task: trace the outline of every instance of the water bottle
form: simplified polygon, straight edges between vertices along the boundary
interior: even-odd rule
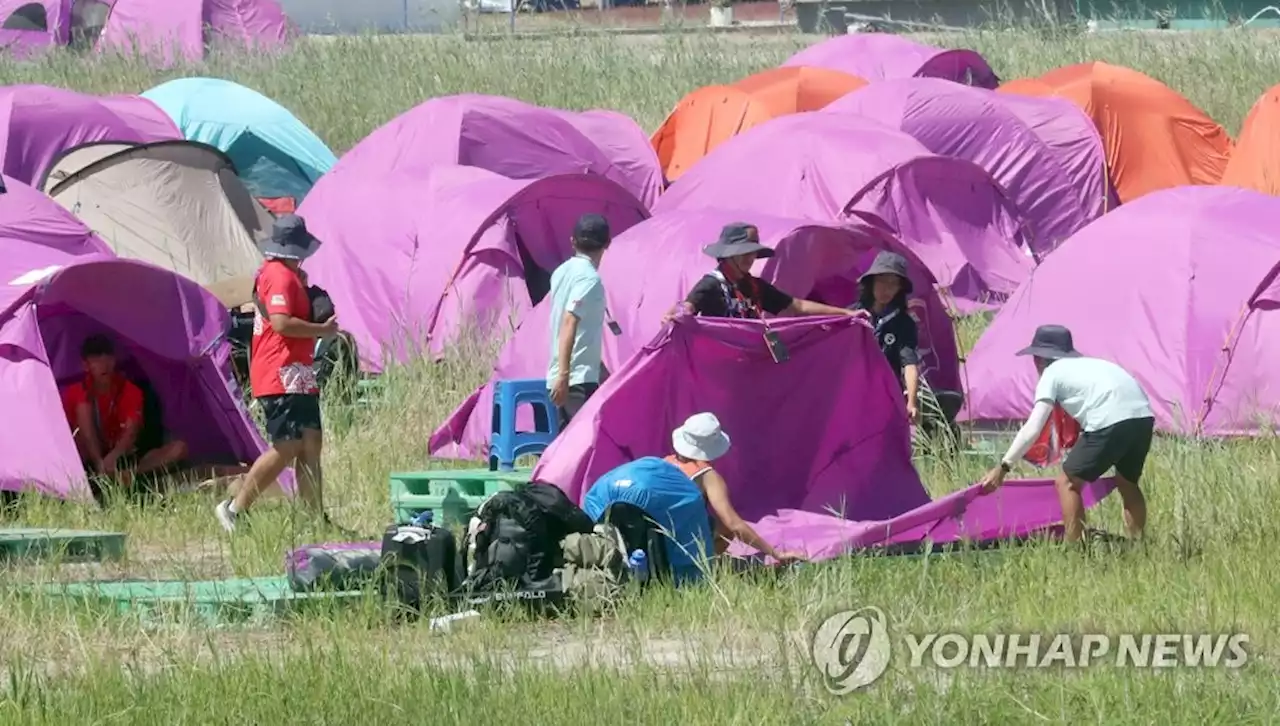
[[[427,528],[431,526],[433,521],[433,510],[427,509],[415,516],[411,521],[411,526],[422,528]]]
[[[646,553],[640,549],[636,549],[630,555],[627,562],[628,566],[633,578],[639,582],[643,583],[647,581],[649,573]]]

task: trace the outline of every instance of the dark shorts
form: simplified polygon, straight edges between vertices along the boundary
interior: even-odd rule
[[[1063,471],[1071,477],[1089,482],[1098,480],[1114,465],[1116,475],[1135,484],[1140,481],[1153,438],[1154,418],[1149,417],[1123,421],[1098,431],[1081,433],[1080,439],[1067,455],[1063,463]]]
[[[301,440],[304,430],[322,431],[320,400],[318,395],[302,394],[285,394],[259,397],[258,400],[262,407],[266,422],[266,430],[271,444]]]
[[[560,430],[564,430],[570,421],[581,409],[598,388],[599,383],[583,383],[569,386],[567,397],[564,405],[557,408]]]

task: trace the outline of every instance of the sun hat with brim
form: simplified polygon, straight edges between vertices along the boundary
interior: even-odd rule
[[[730,438],[722,431],[720,423],[713,413],[700,413],[692,416],[672,432],[672,443],[674,451],[681,456],[698,461],[711,461],[724,455],[730,449]]]
[[[1074,349],[1072,332],[1064,326],[1058,325],[1042,325],[1036,329],[1031,344],[1027,347],[1017,352],[1018,356],[1032,356],[1049,360],[1080,357],[1080,353]]]
[[[270,238],[261,244],[261,251],[265,257],[280,259],[303,260],[314,254],[320,245],[320,241],[307,230],[305,222],[302,217],[294,214],[285,214],[276,219],[273,225]]]
[[[885,274],[893,274],[901,278],[903,290],[907,294],[911,294],[913,290],[913,285],[907,273],[908,264],[906,259],[901,255],[887,250],[883,250],[878,253],[869,269],[858,278],[859,285],[878,275]]]
[[[704,253],[716,259],[724,259],[754,253],[761,259],[773,257],[776,251],[760,243],[758,230],[756,226],[744,223],[732,223],[723,228],[717,242],[703,248]]]

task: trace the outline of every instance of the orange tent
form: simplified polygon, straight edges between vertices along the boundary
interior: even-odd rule
[[[1103,141],[1110,178],[1121,202],[1128,202],[1150,192],[1177,186],[1219,184],[1231,153],[1232,142],[1226,130],[1185,98],[1162,83],[1137,71],[1100,62],[1091,62],[1058,68],[1038,78],[1014,80],[999,87],[998,92],[1040,97],[1055,96],[1072,100],[1090,115]]]
[[[667,180],[672,182],[719,144],[743,131],[778,116],[820,109],[843,95],[866,85],[866,81],[849,74],[821,68],[797,66],[772,69],[749,76],[733,84],[703,87],[685,96],[654,134],[651,141]]]
[[[1245,120],[1220,184],[1241,187],[1273,195],[1280,195],[1280,84],[1266,91],[1254,105]]]

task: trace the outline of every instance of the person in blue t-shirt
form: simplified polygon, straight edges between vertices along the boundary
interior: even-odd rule
[[[598,268],[603,255],[612,241],[608,221],[598,214],[585,214],[576,223],[572,238],[575,255],[555,269],[552,276],[550,293],[552,300],[550,357],[547,373],[547,385],[552,402],[556,407],[562,431],[599,386],[601,367],[603,330],[606,314],[605,292]]]

